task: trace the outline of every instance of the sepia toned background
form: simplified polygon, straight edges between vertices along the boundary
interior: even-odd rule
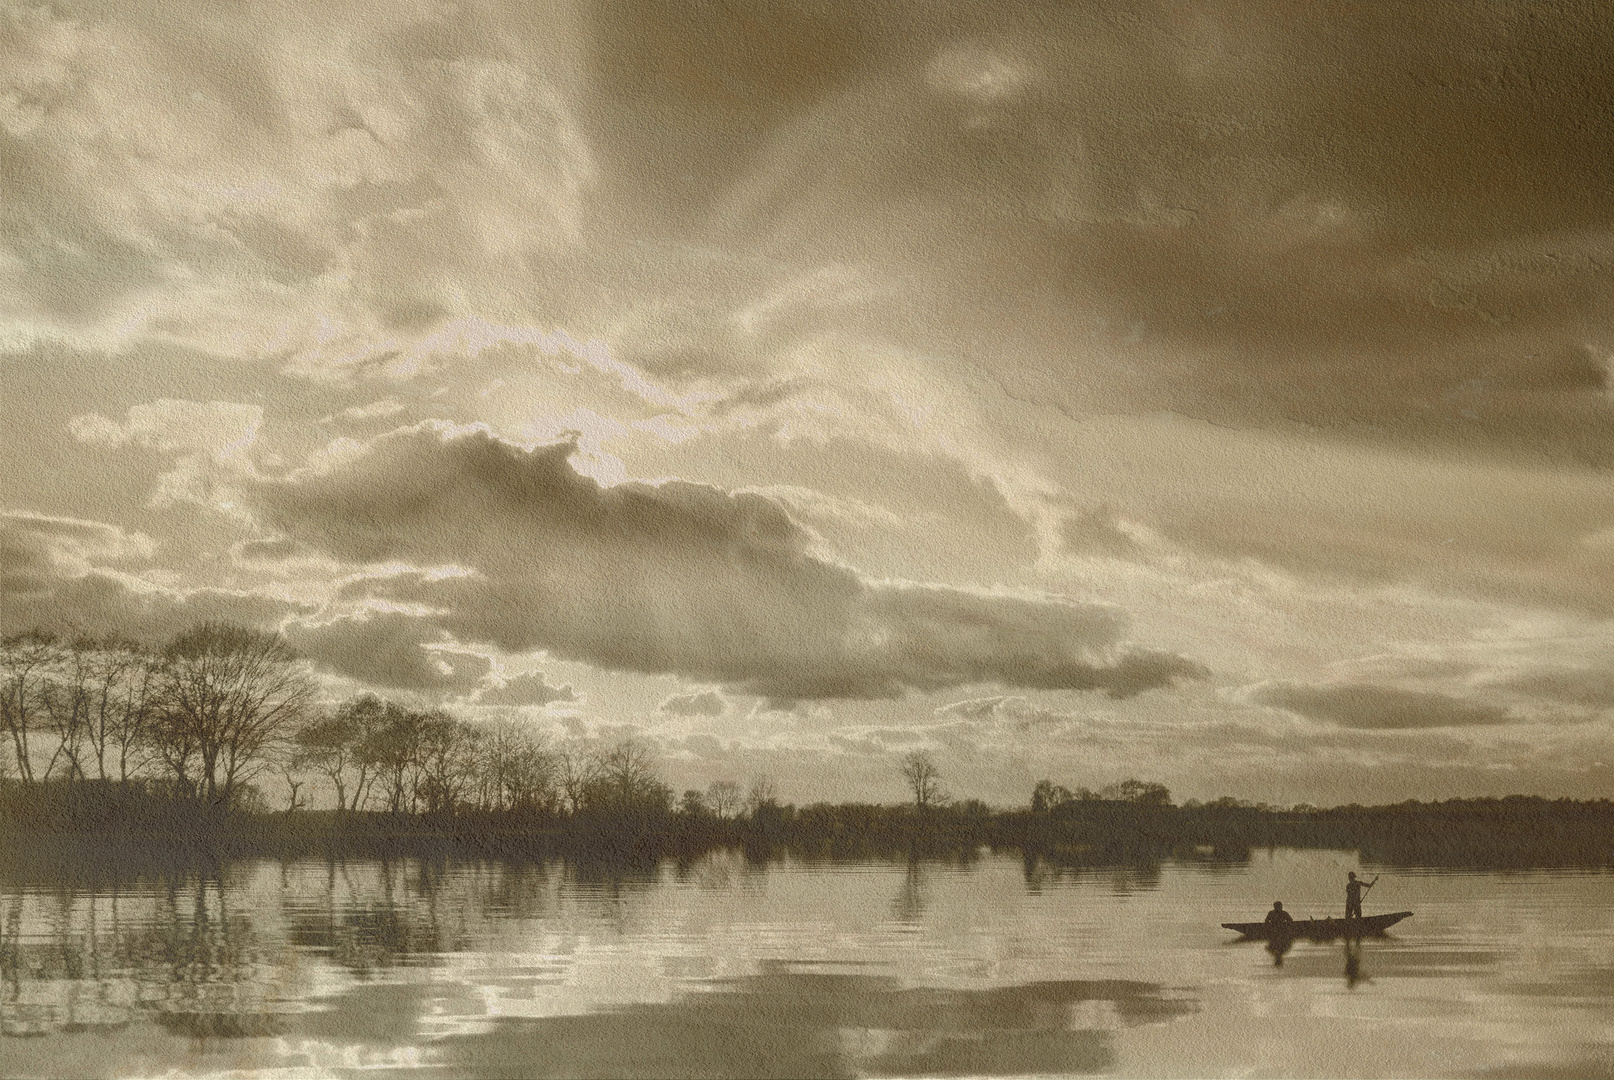
[[[0,484],[5,630],[111,628],[157,641],[208,617],[282,630],[338,699],[363,689],[477,716],[510,715],[558,736],[636,734],[655,746],[674,788],[767,773],[792,801],[902,798],[898,756],[929,748],[956,795],[1020,803],[1040,776],[1097,787],[1137,774],[1187,797],[1326,803],[1483,794],[1608,795],[1614,780],[1614,24],[1599,3],[1299,4],[192,4],[11,6],[0,23]]]

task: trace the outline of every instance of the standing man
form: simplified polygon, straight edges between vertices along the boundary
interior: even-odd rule
[[[1364,883],[1358,880],[1354,872],[1349,872],[1346,888],[1346,911],[1344,916],[1348,919],[1354,917],[1358,918],[1362,917],[1362,895],[1376,883],[1377,877],[1371,882]]]

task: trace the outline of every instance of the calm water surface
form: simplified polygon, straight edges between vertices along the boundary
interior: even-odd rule
[[[1257,918],[1279,897],[1300,917],[1336,913],[1349,853],[1278,851],[1242,863],[1063,873],[992,855],[970,864],[752,865],[730,852],[638,877],[598,880],[565,866],[357,861],[230,864],[217,873],[83,886],[0,881],[0,1076],[884,1076],[963,1075],[1320,1076],[1614,1076],[1614,873],[1384,871],[1367,911],[1415,910],[1386,940],[1295,946],[1280,963],[1258,943],[1232,944],[1220,921]]]

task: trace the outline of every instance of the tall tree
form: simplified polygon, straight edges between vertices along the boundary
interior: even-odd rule
[[[728,819],[735,817],[743,805],[740,786],[735,782],[727,779],[721,779],[710,784],[707,791],[707,803],[719,818]]]
[[[159,704],[159,659],[137,643],[117,638],[109,638],[93,644],[92,668],[94,681],[88,735],[100,778],[127,781],[141,766],[150,724]]]
[[[228,806],[233,796],[270,762],[272,752],[289,737],[310,704],[312,686],[295,656],[279,635],[211,621],[176,637],[163,651],[164,737],[191,749],[182,760],[195,760],[200,794],[212,803]]]
[[[294,737],[294,762],[299,767],[312,767],[330,779],[335,790],[337,811],[355,812],[362,806],[375,777],[376,766],[367,751],[385,724],[388,705],[374,694],[365,694],[341,704],[334,712],[318,715],[298,729]]]
[[[48,779],[60,763],[63,767],[68,781],[85,779],[84,759],[87,748],[89,723],[95,692],[95,673],[93,659],[93,644],[84,639],[69,643],[57,641],[40,700],[45,727],[51,739],[51,754],[43,774]]]
[[[419,776],[417,787],[427,813],[452,813],[460,807],[471,784],[478,757],[479,732],[441,710],[426,714],[420,723],[418,760]]]
[[[566,742],[559,749],[556,755],[557,780],[567,813],[576,814],[582,809],[587,794],[599,771],[598,757],[587,749],[584,744],[574,739]]]
[[[541,736],[519,721],[504,719],[483,726],[477,777],[480,802],[486,809],[529,812],[553,809],[556,797],[557,762]]]
[[[672,809],[674,792],[658,777],[654,758],[648,747],[636,740],[626,739],[600,754],[595,777],[585,790],[584,803],[587,808],[617,812],[666,812]]]
[[[913,795],[915,806],[921,810],[929,809],[945,799],[940,785],[941,772],[928,751],[916,750],[904,755],[899,766],[899,771]]]
[[[384,702],[380,720],[360,745],[360,756],[376,774],[374,782],[382,786],[389,812],[395,815],[414,810],[419,786],[418,777],[421,755],[421,736],[426,714],[408,710],[393,702]]]
[[[760,808],[777,806],[777,791],[776,786],[772,778],[766,775],[758,775],[753,780],[749,789],[746,801],[746,805],[750,813],[754,816]]]

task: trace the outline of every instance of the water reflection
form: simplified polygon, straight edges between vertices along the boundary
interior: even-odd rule
[[[1344,979],[1348,988],[1354,989],[1358,984],[1369,980],[1362,970],[1363,940],[1358,938],[1345,938],[1342,943],[1342,952],[1344,963]],[[1264,945],[1264,949],[1273,959],[1273,967],[1282,967],[1286,958],[1294,949],[1297,938],[1282,937],[1267,941]]]
[[[918,859],[913,859],[908,862],[903,879],[902,886],[892,904],[892,911],[897,921],[910,924],[917,923],[926,911],[927,885],[924,866]]]
[[[1354,989],[1357,984],[1364,979],[1361,970],[1361,944],[1360,940],[1346,938],[1343,944],[1345,980],[1348,988]]]
[[[253,921],[232,908],[223,881],[201,876],[185,883],[174,883],[143,898],[144,916],[127,921],[131,898],[117,894],[83,897],[68,888],[37,898],[48,933],[24,935],[24,896],[8,898],[0,971],[5,994],[0,1002],[0,1033],[15,1036],[123,1027],[143,1013],[171,1032],[188,1035],[232,1037],[275,1033],[280,1004],[266,975],[261,946]]]
[[[1036,894],[1052,886],[1098,882],[1104,882],[1114,894],[1121,895],[1157,888],[1160,884],[1163,866],[1158,862],[1115,863],[1111,862],[1086,863],[1078,860],[1074,855],[1063,859],[1035,853],[1028,853],[1022,856],[1024,880],[1029,891]]]
[[[675,1061],[678,1075],[717,1077],[904,1075],[1078,1075],[1110,1070],[1117,1062],[1112,1030],[1167,1021],[1196,1011],[1195,1003],[1166,995],[1159,985],[1121,980],[1049,982],[976,991],[906,988],[894,979],[820,965],[777,963],[753,977],[722,981],[671,1002],[587,1015],[500,1020],[485,1032],[446,1039],[441,1048],[448,1068],[490,1077],[659,1076]]]
[[[549,863],[352,860],[239,863],[207,873],[80,886],[0,884],[0,1037],[0,1059],[0,1076],[297,1070],[322,1076],[434,1069],[434,1075],[982,1075],[1243,1072],[1293,1048],[1271,1071],[1308,1076],[1352,1071],[1331,1047],[1372,1044],[1375,1072],[1412,1076],[1595,1060],[1608,1051],[1614,1003],[1614,896],[1608,875],[1402,879],[1394,885],[1420,915],[1394,936],[1366,941],[1231,947],[1219,922],[1275,894],[1304,896],[1308,883],[1334,880],[1319,855],[1280,855],[1245,866],[1086,866],[990,857],[970,867],[933,861],[759,865],[734,852],[692,862],[613,873]]]

